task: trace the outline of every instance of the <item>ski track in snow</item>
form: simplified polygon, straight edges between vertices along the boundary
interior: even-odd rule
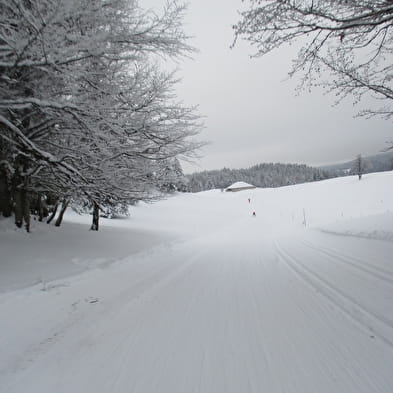
[[[307,247],[319,253],[327,256],[330,260],[348,265],[356,269],[372,275],[379,279],[387,282],[393,285],[393,270],[384,269],[383,267],[373,265],[364,260],[352,257],[336,250],[326,247],[319,245],[314,244],[308,241],[301,242]]]
[[[4,393],[90,392],[137,393],[169,392],[173,393],[198,392],[320,392],[344,391],[350,393],[388,392],[393,383],[393,378],[383,365],[393,358],[393,325],[390,319],[363,305],[356,298],[340,289],[329,277],[321,277],[314,269],[315,258],[332,262],[331,256],[323,253],[316,244],[307,241],[263,239],[254,234],[245,242],[236,240],[231,230],[160,251],[162,263],[152,265],[139,280],[130,281],[130,285],[125,285],[127,275],[132,276],[131,266],[121,265],[107,271],[104,277],[98,277],[103,293],[96,303],[84,302],[80,312],[70,313],[56,332],[23,355],[21,364],[14,365],[12,371],[2,370]],[[82,281],[73,286],[56,288],[61,293],[80,290],[90,282]],[[105,294],[105,282],[120,279],[119,287]],[[314,253],[313,263],[301,262],[299,255],[309,252]],[[347,265],[351,270],[366,274],[370,272]],[[344,257],[338,251],[337,266]],[[380,280],[392,290],[391,282]],[[234,232],[247,230],[244,226]],[[372,273],[374,279],[381,279]]]
[[[335,305],[350,317],[364,327],[374,337],[378,337],[393,349],[393,321],[389,318],[361,304],[360,302],[340,288],[332,284],[320,274],[317,273],[299,259],[289,254],[285,251],[276,243],[278,253],[283,261],[302,279],[308,283],[320,293],[321,293]],[[393,286],[389,289],[393,292]]]

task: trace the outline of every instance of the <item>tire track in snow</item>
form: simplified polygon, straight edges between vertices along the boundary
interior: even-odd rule
[[[331,258],[336,258],[348,265],[352,266],[357,269],[370,274],[391,284],[393,284],[393,273],[379,267],[376,267],[364,261],[357,258],[351,257],[335,250],[308,242],[304,240],[300,243],[311,249],[316,251],[321,254],[327,255]]]
[[[320,293],[328,300],[369,333],[371,332],[373,336],[377,337],[389,346],[393,351],[393,322],[389,319],[383,316],[377,314],[372,311],[367,309],[359,303],[351,296],[346,294],[323,278],[318,274],[312,271],[296,258],[289,254],[281,248],[276,240],[275,245],[277,253],[280,258],[288,267],[292,271],[301,279]]]

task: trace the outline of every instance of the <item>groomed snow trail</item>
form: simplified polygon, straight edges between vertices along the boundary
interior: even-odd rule
[[[333,393],[391,393],[393,385],[393,288],[392,243],[365,239],[346,238],[305,230],[289,236],[272,228],[268,222],[247,216],[228,226],[187,241],[170,243],[101,270],[89,272],[71,280],[55,283],[44,290],[34,287],[0,297],[0,314],[7,315],[5,332],[0,341],[9,352],[0,356],[0,391],[6,393],[250,393]],[[22,314],[26,307],[36,307],[36,318]],[[371,258],[369,250],[378,248],[378,259]],[[27,331],[33,331],[34,340],[24,339]]]

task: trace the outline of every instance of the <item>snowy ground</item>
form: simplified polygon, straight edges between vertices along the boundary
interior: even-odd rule
[[[352,177],[276,189],[259,189],[236,193],[222,193],[217,190],[196,194],[178,195],[152,205],[142,204],[133,210],[130,219],[104,221],[101,233],[88,232],[88,218],[69,213],[62,229],[35,222],[30,235],[7,225],[7,220],[0,220],[0,393],[193,393],[262,393],[392,393],[393,384],[393,173],[366,175],[361,182]]]

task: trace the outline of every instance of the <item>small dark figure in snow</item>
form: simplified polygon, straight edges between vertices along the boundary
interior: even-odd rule
[[[251,200],[250,199],[249,197],[248,200],[249,204]]]
[[[257,217],[256,216],[255,210],[252,214],[253,217]]]

